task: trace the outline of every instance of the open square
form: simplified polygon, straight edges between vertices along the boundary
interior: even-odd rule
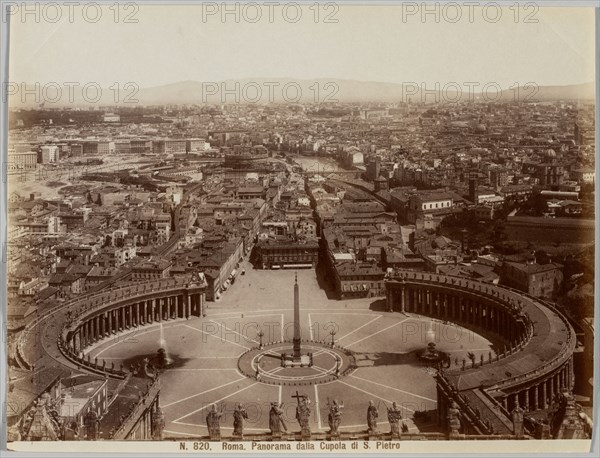
[[[234,405],[241,402],[249,414],[245,429],[249,432],[269,432],[268,415],[271,402],[281,402],[288,431],[299,431],[295,417],[296,401],[292,396],[297,391],[311,400],[312,410],[310,426],[313,431],[328,431],[327,418],[330,404],[335,399],[344,403],[341,430],[367,429],[366,408],[371,399],[379,409],[381,432],[389,431],[385,409],[397,401],[409,431],[438,431],[434,412],[427,420],[414,423],[414,411],[427,412],[436,409],[434,370],[421,363],[416,355],[426,347],[426,334],[430,328],[435,329],[438,348],[460,361],[470,352],[487,356],[492,347],[489,341],[467,329],[416,315],[375,311],[377,301],[373,299],[346,301],[328,300],[324,291],[319,288],[314,270],[298,270],[302,340],[324,343],[323,350],[313,349],[316,366],[323,369],[301,368],[281,368],[279,359],[267,360],[263,357],[264,371],[271,373],[283,384],[263,383],[270,378],[263,372],[262,381],[244,375],[237,369],[240,356],[259,346],[258,332],[262,329],[265,346],[293,338],[293,286],[295,271],[269,271],[255,270],[245,264],[246,275],[239,278],[222,299],[208,308],[206,317],[162,323],[168,353],[182,363],[180,367],[167,369],[161,376],[161,407],[165,414],[165,438],[207,436],[206,416],[211,405],[216,403],[223,412],[221,423],[223,431],[232,430]],[[153,354],[160,348],[160,324],[118,338],[105,340],[92,348],[91,356],[119,363],[134,355]],[[321,362],[330,344],[332,329],[336,346],[352,352],[356,366],[350,373],[325,383],[311,384],[312,374],[334,369],[335,359]],[[306,342],[307,352],[312,345]]]

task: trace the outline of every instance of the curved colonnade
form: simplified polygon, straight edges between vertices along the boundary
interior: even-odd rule
[[[397,270],[386,278],[386,289],[388,310],[423,315],[446,321],[454,322],[475,332],[494,336],[497,340],[507,342],[503,349],[488,357],[452,366],[441,372],[442,385],[447,385],[447,389],[456,393],[479,389],[498,403],[506,414],[518,405],[526,411],[534,411],[548,408],[553,400],[562,392],[571,391],[574,383],[572,355],[576,344],[575,333],[566,318],[554,307],[524,293],[507,288],[462,278],[429,273]],[[438,382],[438,399],[440,387]]]
[[[94,294],[85,295],[75,300],[59,304],[47,311],[29,325],[21,335],[17,345],[17,351],[21,364],[28,369],[34,369],[35,363],[47,355],[71,368],[81,368],[97,374],[124,379],[127,375],[121,368],[109,367],[104,360],[91,360],[86,350],[106,339],[113,338],[120,333],[171,320],[200,316],[204,313],[205,283],[191,283],[187,278],[169,278],[138,283]]]

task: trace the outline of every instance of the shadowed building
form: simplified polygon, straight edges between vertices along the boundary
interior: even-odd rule
[[[318,260],[319,244],[315,241],[298,241],[291,238],[283,237],[277,237],[259,241],[256,246],[259,265],[264,269],[283,268],[312,268],[316,266]]]

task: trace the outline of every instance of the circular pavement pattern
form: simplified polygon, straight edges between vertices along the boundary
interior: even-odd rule
[[[318,384],[334,381],[347,374],[356,368],[355,359],[352,353],[338,346],[332,347],[321,342],[301,341],[301,351],[304,361],[291,366],[290,361],[286,361],[293,352],[292,342],[281,342],[268,344],[260,348],[256,347],[243,353],[238,360],[238,367],[241,373],[257,381],[268,384],[298,386]],[[307,363],[310,359],[309,354],[312,354],[312,363]]]

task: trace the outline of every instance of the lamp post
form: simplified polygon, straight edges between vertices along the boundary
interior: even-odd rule
[[[262,350],[263,348],[263,339],[264,333],[261,328],[261,330],[259,330],[258,334],[257,334],[259,338],[259,349]]]
[[[334,338],[336,334],[335,328],[330,331],[331,339],[331,347],[333,348],[335,344],[335,340]]]

